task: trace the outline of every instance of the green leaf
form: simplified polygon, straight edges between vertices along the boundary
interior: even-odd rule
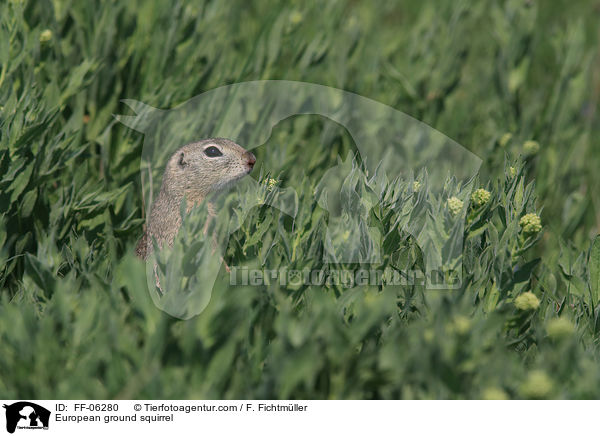
[[[38,193],[36,188],[27,192],[24,196],[21,207],[21,216],[25,217],[29,217],[32,211],[36,201]]]
[[[600,235],[597,235],[594,240],[591,247],[589,264],[590,278],[590,288],[592,299],[592,305],[594,306],[598,302],[600,291]]]
[[[52,292],[55,288],[55,282],[56,282],[54,274],[34,256],[29,253],[26,254],[25,270],[27,275],[29,275],[38,287],[46,292],[47,296],[51,290]]]
[[[10,186],[12,189],[11,200],[10,198],[11,203],[17,200],[28,184],[34,167],[34,162],[30,162],[28,166],[17,176]]]

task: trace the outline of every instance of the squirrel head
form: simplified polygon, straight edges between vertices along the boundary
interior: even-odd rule
[[[256,159],[253,154],[231,140],[220,138],[212,138],[188,144],[180,148],[172,155],[167,164],[163,181],[163,189],[167,190],[169,194],[178,195],[185,195],[189,200],[200,201],[210,194],[222,190],[252,171]]]

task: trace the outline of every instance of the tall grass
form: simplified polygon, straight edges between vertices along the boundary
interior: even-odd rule
[[[599,345],[600,243],[598,239],[599,137],[598,101],[600,93],[597,22],[599,13],[594,1],[545,3],[521,0],[485,2],[391,2],[375,6],[370,2],[174,2],[166,1],[91,2],[11,0],[0,6],[0,396],[19,398],[595,398],[600,395]],[[302,80],[338,87],[381,101],[431,125],[485,159],[476,186],[490,190],[490,199],[480,207],[471,206],[465,222],[462,289],[433,295],[418,286],[344,287],[229,286],[228,272],[221,270],[209,305],[200,316],[184,322],[156,309],[146,287],[145,266],[132,255],[144,223],[140,169],[143,137],[115,121],[113,114],[128,112],[120,100],[130,98],[167,109],[216,86],[256,79]],[[294,221],[269,208],[255,208],[230,240],[225,257],[230,264],[296,268],[319,267],[309,254],[323,249],[317,244],[328,214],[313,201],[318,177],[356,146],[340,126],[319,117],[300,116],[281,122],[266,145],[254,150],[264,174],[278,167],[276,178],[299,193],[299,211]],[[419,266],[419,250],[408,235],[395,232],[383,255],[390,261],[410,258]],[[518,223],[525,213],[541,214],[543,231],[528,237]],[[368,218],[385,227],[384,213]],[[525,146],[528,140],[538,141],[538,152]]]

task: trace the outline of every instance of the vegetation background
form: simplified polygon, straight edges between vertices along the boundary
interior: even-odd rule
[[[257,1],[143,1],[1,0],[0,9],[0,398],[277,398],[281,399],[402,398],[600,398],[600,240],[596,239],[600,220],[600,122],[598,104],[600,97],[599,2],[513,0],[481,2],[398,1],[394,2],[342,1],[321,2]],[[143,136],[117,122],[112,114],[129,113],[121,98],[137,99],[155,107],[170,108],[210,88],[256,79],[285,79],[312,82],[348,90],[400,109],[452,138],[484,159],[477,185],[491,193],[468,204],[463,254],[464,282],[460,290],[433,295],[418,286],[345,287],[229,287],[225,269],[205,313],[185,322],[157,310],[147,292],[144,264],[132,255],[144,223],[140,164]],[[313,201],[314,183],[354,145],[344,129],[319,117],[299,116],[278,125],[272,140],[286,144],[276,157],[268,155],[268,144],[255,150],[264,175],[275,158],[284,167],[276,183],[294,187],[300,196],[300,212],[292,227],[272,209],[257,207],[230,241],[226,257],[231,264],[323,268],[305,261],[305,254],[323,247],[311,245],[327,216]],[[387,231],[386,262],[398,257],[419,259],[413,242],[390,224],[381,209],[370,217]],[[521,218],[530,213],[541,215],[542,231],[527,231]],[[441,202],[440,220],[452,212]]]

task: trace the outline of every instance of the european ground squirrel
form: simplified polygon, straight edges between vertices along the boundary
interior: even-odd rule
[[[152,238],[156,239],[159,247],[166,245],[172,246],[175,237],[181,225],[180,205],[185,196],[188,212],[196,205],[204,200],[211,194],[221,191],[252,171],[256,160],[254,155],[231,140],[220,138],[212,138],[185,145],[177,150],[170,158],[165,168],[160,191],[157,199],[152,206],[151,211],[147,224],[147,229],[136,247],[136,254],[145,260],[152,253],[153,247]]]

